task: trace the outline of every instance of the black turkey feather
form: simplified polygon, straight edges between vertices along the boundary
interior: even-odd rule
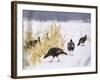
[[[74,41],[73,43],[72,39],[68,42],[67,47],[67,48],[69,52],[74,50],[75,46]]]
[[[66,55],[68,54],[64,52],[63,49],[58,48],[56,47],[52,47],[54,48],[50,48],[48,51],[48,53],[43,57],[46,58],[50,56],[53,56],[53,59],[49,62],[52,62],[55,56],[56,57],[58,58],[58,63],[59,61],[58,55],[59,56],[61,54],[65,54]]]
[[[85,35],[85,36],[80,38],[78,43],[77,46],[78,46],[83,43],[84,44],[87,39],[87,35]]]

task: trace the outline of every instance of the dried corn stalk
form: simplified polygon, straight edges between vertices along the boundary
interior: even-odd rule
[[[43,37],[41,38],[40,42],[36,43],[35,46],[30,47],[32,48],[28,48],[27,47],[27,44],[24,44],[24,47],[25,47],[26,47],[26,48],[25,48],[24,49],[24,52],[27,52],[25,53],[30,55],[26,56],[30,58],[25,60],[24,58],[24,63],[25,65],[29,65],[32,64],[33,65],[41,62],[41,58],[45,55],[50,48],[54,47],[58,47],[63,49],[64,47],[64,42],[62,36],[60,32],[60,27],[62,26],[57,26],[56,23],[54,23],[48,27],[50,27],[51,28],[47,30],[49,31],[43,33]],[[24,42],[24,43],[26,43],[30,41],[30,40],[34,40],[34,38],[35,34],[31,32],[27,32],[29,33],[26,33],[26,37],[27,37]]]

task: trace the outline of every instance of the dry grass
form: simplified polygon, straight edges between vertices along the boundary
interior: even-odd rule
[[[63,49],[64,47],[64,41],[61,35],[60,30],[60,26],[57,26],[55,22],[54,24],[53,24],[49,26],[51,28],[47,30],[49,31],[43,33],[43,37],[41,38],[40,42],[36,43],[35,46],[33,46],[29,48],[26,47],[29,45],[25,44],[31,40],[34,40],[34,35],[35,37],[34,33],[30,32],[27,32],[25,36],[26,36],[26,39],[24,41],[24,50],[23,48],[24,52],[24,57],[26,53],[28,59],[24,59],[23,62],[24,60],[24,65],[29,65],[33,64],[31,65],[35,64],[40,63],[42,58],[47,52],[50,48],[54,47],[58,47]]]

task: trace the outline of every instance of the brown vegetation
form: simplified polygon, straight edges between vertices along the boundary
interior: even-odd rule
[[[23,63],[24,61],[24,65],[28,65],[32,64],[33,65],[41,62],[42,57],[46,54],[49,49],[53,47],[58,47],[62,49],[64,49],[64,41],[60,32],[60,26],[56,26],[58,25],[55,23],[54,23],[50,25],[48,31],[43,33],[43,37],[40,38],[40,42],[38,42],[33,46],[27,47],[30,45],[26,44],[31,40],[35,40],[34,37],[35,36],[37,36],[32,32],[26,32],[26,39],[24,41],[24,50],[23,48],[24,52],[25,53],[23,53],[25,57],[25,54],[29,56],[26,56],[30,59],[25,59],[24,57]],[[38,35],[37,37],[39,37]]]

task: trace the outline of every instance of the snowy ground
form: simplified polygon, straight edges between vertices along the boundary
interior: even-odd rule
[[[48,62],[51,61],[52,57],[49,57],[45,59],[42,59],[42,60],[41,64],[40,64],[33,66],[27,67],[27,69],[36,69],[34,70],[39,69],[52,69],[57,68],[55,69],[60,68],[74,67],[78,67],[89,66],[91,65],[91,54],[89,53],[91,53],[89,49],[90,48],[90,44],[88,45],[76,47],[77,48],[73,51],[73,55],[59,55],[60,62],[58,62],[56,56],[53,61],[54,62]]]
[[[61,27],[61,33],[65,41],[64,46],[64,51],[69,54],[68,50],[67,49],[67,44],[70,40],[71,38],[75,44],[75,49],[72,53],[74,54],[72,55],[59,55],[60,63],[59,61],[58,63],[56,58],[52,61],[54,62],[49,62],[52,58],[53,57],[49,57],[45,59],[42,59],[42,62],[40,64],[33,66],[33,65],[29,67],[26,67],[26,69],[47,69],[62,68],[73,67],[77,67],[90,66],[91,64],[91,38],[90,40],[91,36],[91,25],[90,23],[76,22],[59,22],[59,24]],[[43,29],[46,29],[49,23],[49,26],[51,22],[34,22],[33,20],[32,24],[33,22],[33,32],[34,30],[37,31],[41,31],[39,30],[43,31]],[[77,46],[78,42],[81,36],[82,38],[85,34],[89,37],[88,38],[85,44],[85,46]],[[37,28],[35,27],[38,26]]]

